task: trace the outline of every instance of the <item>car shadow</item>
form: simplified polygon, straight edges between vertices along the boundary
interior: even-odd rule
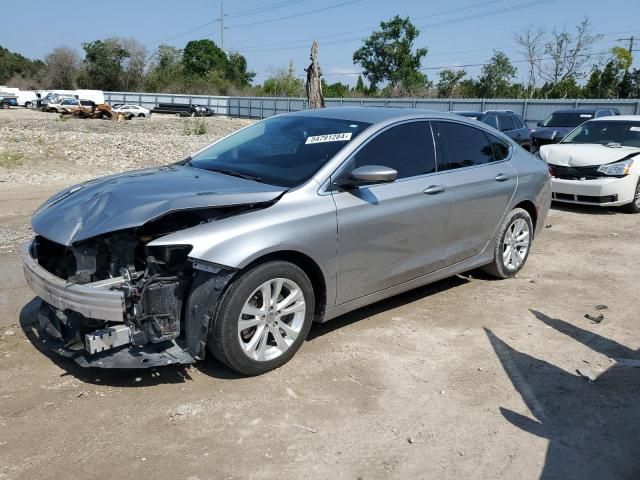
[[[437,293],[468,283],[472,279],[467,279],[462,275],[450,277],[428,285],[414,289],[409,291],[369,305],[345,314],[323,323],[314,323],[307,337],[307,341],[312,341],[317,338],[365,319],[379,314],[414,302]]]
[[[577,214],[594,215],[613,215],[623,213],[623,210],[618,207],[603,207],[588,205],[565,203],[553,201],[551,207],[555,210]]]
[[[572,372],[567,371],[546,361],[516,350],[498,337],[489,329],[484,330],[508,377],[531,413],[531,417],[500,406],[500,411],[507,421],[525,432],[547,439],[549,443],[541,479],[640,479],[640,411],[638,400],[640,396],[640,369],[620,366],[613,363],[592,382]],[[560,319],[554,319],[538,311],[530,310],[538,320],[593,350],[613,358],[640,358],[640,353],[607,338],[580,328]],[[580,358],[576,358],[576,367],[587,367]]]
[[[211,377],[228,380],[244,378],[216,360],[209,354],[205,360],[197,363],[193,366],[183,365],[164,366],[160,368],[138,369],[112,369],[84,368],[71,359],[63,357],[51,351],[41,338],[38,329],[37,313],[41,300],[37,296],[22,307],[19,317],[20,325],[26,337],[37,350],[65,372],[61,376],[71,376],[85,383],[99,385],[105,385],[122,388],[127,387],[140,387],[153,386],[161,384],[173,384],[182,383],[192,380],[191,372],[195,369]]]

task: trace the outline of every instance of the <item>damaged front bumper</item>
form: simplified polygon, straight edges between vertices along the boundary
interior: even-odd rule
[[[146,368],[174,364],[192,364],[196,359],[188,351],[180,346],[177,338],[159,337],[158,342],[148,341],[149,334],[144,335],[129,321],[125,293],[121,288],[126,280],[120,277],[84,284],[76,284],[57,277],[42,267],[32,255],[32,246],[30,242],[22,249],[25,279],[34,292],[43,300],[38,315],[42,339],[55,353],[73,359],[82,367],[115,368]]]

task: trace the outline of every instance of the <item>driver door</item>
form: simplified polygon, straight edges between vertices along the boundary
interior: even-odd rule
[[[413,279],[441,268],[445,265],[446,240],[444,236],[450,208],[450,194],[447,188],[447,173],[437,174],[433,138],[430,124],[426,121],[413,121],[391,127],[378,134],[354,154],[338,176],[347,174],[355,168],[367,165],[381,165],[395,169],[399,174],[394,182],[341,190],[334,187],[333,196],[337,210],[338,259],[337,288],[337,303],[341,304]]]

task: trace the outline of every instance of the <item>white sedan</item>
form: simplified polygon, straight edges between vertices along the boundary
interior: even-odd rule
[[[126,105],[121,105],[113,109],[113,112],[119,113],[130,114],[134,117],[141,117],[139,118],[149,117],[151,113],[149,109],[139,106],[140,105],[124,104]]]
[[[554,201],[562,202],[606,206],[621,206],[634,213],[640,213],[640,115],[628,116],[603,117],[585,122],[570,133],[559,144],[545,145],[540,148],[540,157],[549,164],[552,179],[552,197]]]

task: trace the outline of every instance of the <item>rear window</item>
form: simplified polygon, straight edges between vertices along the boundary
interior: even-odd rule
[[[548,117],[541,125],[545,127],[575,127],[593,118],[593,113],[577,112],[555,112]]]

